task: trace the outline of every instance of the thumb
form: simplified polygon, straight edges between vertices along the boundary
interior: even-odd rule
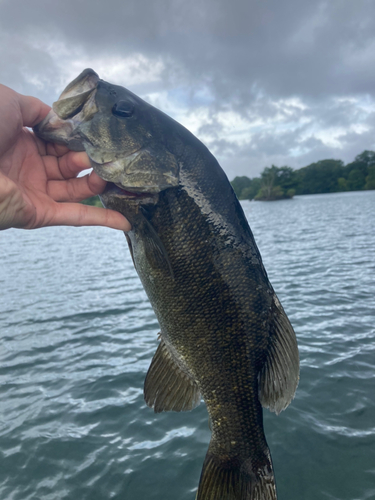
[[[18,94],[20,108],[23,121],[23,126],[28,127],[32,127],[34,126],[45,118],[51,109],[48,105],[44,103],[40,100],[34,97]]]
[[[131,225],[127,219],[121,214],[119,212],[108,209],[80,204],[81,203],[57,203],[56,211],[52,219],[48,223],[47,225],[88,226],[102,226],[120,230],[125,232],[131,230]]]

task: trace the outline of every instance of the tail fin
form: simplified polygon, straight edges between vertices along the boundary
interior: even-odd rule
[[[239,459],[230,459],[223,461],[224,456],[218,457],[211,454],[209,449],[204,462],[197,494],[196,500],[277,500],[276,489],[271,458],[268,450],[263,456],[261,460],[257,459],[253,460],[250,458],[241,462]]]

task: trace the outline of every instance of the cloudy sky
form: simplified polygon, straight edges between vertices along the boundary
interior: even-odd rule
[[[91,67],[105,80],[125,86],[181,122],[194,133],[211,149],[231,179],[236,175],[256,176],[264,167],[273,164],[299,168],[319,159],[336,158],[348,162],[365,149],[375,149],[375,1],[369,0],[132,0],[0,0],[0,82],[20,92],[36,96],[51,104],[66,85],[86,67]]]

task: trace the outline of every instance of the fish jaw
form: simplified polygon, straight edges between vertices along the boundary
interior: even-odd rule
[[[60,118],[65,119],[78,114],[78,109],[87,103],[91,94],[97,87],[99,80],[99,76],[91,68],[86,69],[64,89],[58,100],[53,105],[53,109]]]
[[[118,211],[134,221],[134,215],[138,214],[142,206],[147,206],[155,205],[158,201],[159,197],[159,193],[129,191],[111,182],[107,182],[105,190],[99,195],[103,205],[107,208],[110,208]]]
[[[85,151],[85,147],[82,136],[80,134],[80,128],[82,124],[90,120],[98,110],[96,105],[95,96],[97,86],[99,79],[98,75],[91,69],[86,69],[64,89],[58,100],[53,105],[51,110],[44,120],[35,126],[33,130],[37,136],[49,142],[53,142],[67,146],[70,150],[77,151]]]
[[[38,124],[33,129],[35,134],[42,139],[48,142],[52,142],[63,145],[74,151],[84,151],[85,149],[79,137],[75,136],[75,130],[76,128],[72,120],[62,120],[52,109],[44,119],[44,120]]]
[[[174,174],[178,170],[173,156],[167,153],[158,155],[148,148],[145,148],[135,153],[108,163],[97,163],[90,157],[93,168],[98,175],[105,180],[113,183],[125,190],[138,193],[157,193],[171,187],[178,186],[178,177]]]

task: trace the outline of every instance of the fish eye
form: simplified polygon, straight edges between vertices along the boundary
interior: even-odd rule
[[[112,109],[112,113],[117,116],[122,117],[130,117],[133,115],[134,111],[134,105],[128,101],[120,101],[116,103],[115,103]]]

